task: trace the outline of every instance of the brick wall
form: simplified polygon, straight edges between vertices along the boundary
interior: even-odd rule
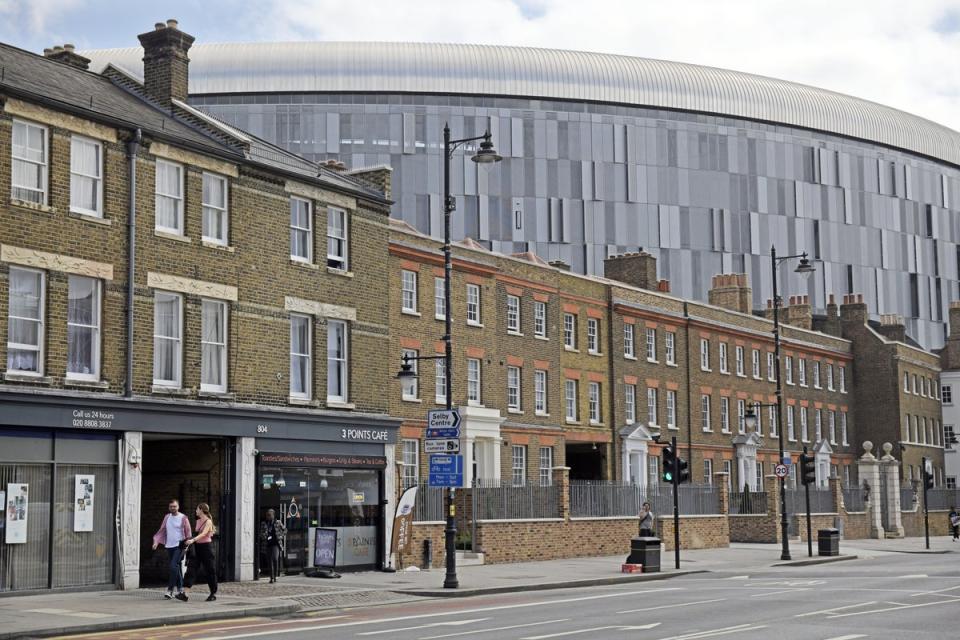
[[[689,549],[723,548],[728,546],[731,540],[729,522],[727,515],[711,515],[691,516],[680,516],[680,550]],[[671,552],[674,548],[674,523],[672,517],[658,519],[658,532],[664,544],[664,549]]]
[[[925,536],[924,514],[921,508],[915,511],[909,512],[902,512],[901,516],[904,529],[904,535],[907,537]],[[948,515],[949,511],[945,510],[932,510],[928,512],[929,530],[930,536],[944,536],[951,535],[950,525]]]

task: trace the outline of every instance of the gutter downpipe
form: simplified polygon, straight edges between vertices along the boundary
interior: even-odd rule
[[[693,403],[691,393],[691,375],[690,350],[690,318],[687,300],[683,301],[683,310],[685,322],[685,350],[686,372],[687,417],[687,430],[688,444],[687,448],[688,464],[693,465],[692,454],[692,407]],[[691,468],[691,479],[692,477],[692,465]]]
[[[125,398],[131,398],[133,394],[133,367],[134,321],[135,286],[136,228],[136,195],[137,191],[136,168],[137,157],[142,137],[142,130],[138,127],[134,132],[133,138],[127,143],[127,148],[129,163],[129,195],[128,218],[128,251],[126,329],[127,334],[126,357],[126,379],[124,393]]]

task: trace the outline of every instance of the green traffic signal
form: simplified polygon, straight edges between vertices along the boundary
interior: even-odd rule
[[[662,449],[661,456],[662,465],[661,466],[662,471],[661,478],[664,483],[672,483],[674,478],[675,453],[669,444]]]

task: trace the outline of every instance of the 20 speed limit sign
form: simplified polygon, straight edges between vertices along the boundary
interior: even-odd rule
[[[774,473],[776,477],[781,478],[785,478],[788,474],[788,467],[783,464],[777,464],[774,469]]]

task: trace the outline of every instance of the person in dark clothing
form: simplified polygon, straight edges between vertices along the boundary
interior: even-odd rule
[[[187,589],[191,588],[196,581],[198,572],[202,568],[205,573],[210,593],[205,601],[215,601],[218,588],[215,562],[214,559],[212,537],[216,531],[212,518],[209,505],[201,502],[196,509],[196,517],[195,536],[186,540],[185,544],[188,548],[192,545],[195,552],[192,560],[188,562],[188,569],[184,581],[184,585]]]
[[[260,540],[266,551],[269,559],[270,573],[270,583],[275,583],[279,572],[280,562],[285,541],[286,529],[282,522],[276,520],[276,513],[274,509],[269,509],[266,515],[266,519],[261,523],[260,532]]]
[[[952,539],[955,543],[960,537],[960,512],[958,512],[957,507],[954,505],[948,515],[953,538]]]

